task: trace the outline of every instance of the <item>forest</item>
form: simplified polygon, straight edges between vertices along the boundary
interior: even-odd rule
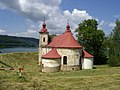
[[[34,38],[22,37],[11,36],[5,35],[0,35],[0,48],[4,48],[13,47],[38,47],[39,40]]]

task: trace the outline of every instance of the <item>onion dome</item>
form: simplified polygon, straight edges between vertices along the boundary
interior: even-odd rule
[[[64,32],[71,32],[69,24],[66,26],[66,31]]]
[[[40,33],[48,33],[48,30],[47,32],[45,21],[42,26],[42,30],[41,28]]]

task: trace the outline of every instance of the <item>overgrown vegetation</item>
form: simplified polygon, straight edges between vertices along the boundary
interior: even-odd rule
[[[95,66],[93,67],[97,69],[89,70],[72,71],[66,72],[62,72],[62,71],[54,73],[43,73],[39,71],[39,66],[37,65],[38,59],[38,54],[36,53],[12,53],[8,54],[0,54],[0,61],[6,63],[6,64],[15,68],[16,68],[15,70],[11,71],[0,71],[0,90],[119,90],[120,86],[120,67],[108,67],[107,65]],[[24,71],[22,72],[22,76],[19,76],[19,73],[17,69],[19,67],[24,67]],[[0,63],[0,67],[4,67],[6,68],[9,66],[6,66]]]

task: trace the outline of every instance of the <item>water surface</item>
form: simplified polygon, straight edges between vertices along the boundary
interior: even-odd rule
[[[6,48],[0,49],[1,53],[6,53],[19,52],[38,52],[38,48],[26,48],[20,47],[18,48]]]

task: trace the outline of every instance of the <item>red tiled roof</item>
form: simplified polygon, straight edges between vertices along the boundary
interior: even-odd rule
[[[58,59],[62,57],[60,56],[55,48],[54,48],[46,54],[41,57],[43,58],[47,58]]]
[[[48,33],[47,28],[46,30],[46,25],[47,24],[43,23],[42,28],[40,31],[40,33]]]
[[[95,56],[93,56],[84,50],[83,51],[83,57],[88,58],[93,58]]]
[[[76,41],[71,32],[69,24],[66,28],[66,30],[64,34],[53,37],[52,42],[47,45],[49,47],[62,48],[82,48],[82,46]]]

